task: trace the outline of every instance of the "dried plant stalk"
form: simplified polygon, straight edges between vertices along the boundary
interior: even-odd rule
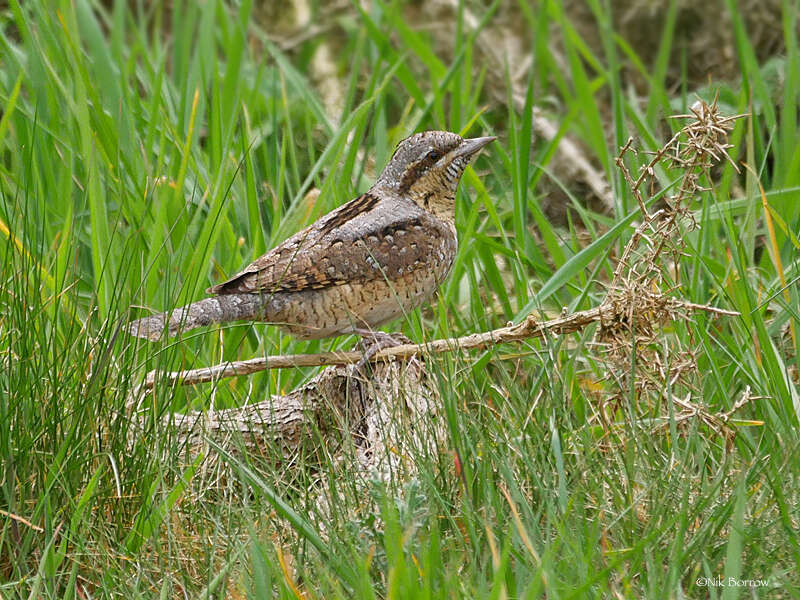
[[[626,164],[625,156],[634,151],[631,139],[622,147],[616,162],[642,214],[641,222],[624,248],[613,275],[604,304],[625,306],[626,318],[602,324],[595,336],[595,341],[605,349],[604,360],[609,364],[608,372],[616,377],[617,397],[634,388],[640,396],[648,391],[657,392],[680,383],[691,389],[697,373],[693,350],[685,348],[674,350],[662,344],[662,324],[686,318],[686,313],[675,310],[676,293],[679,289],[681,259],[685,254],[685,234],[697,228],[690,206],[711,180],[711,167],[725,159],[739,172],[727,151],[731,146],[726,140],[736,120],[746,115],[725,116],[720,112],[716,97],[710,105],[701,99],[692,106],[690,114],[672,117],[678,119],[689,119],[687,124],[656,152],[635,179]],[[647,208],[646,188],[655,189],[655,168],[660,163],[683,172],[674,193],[665,195],[659,209],[651,213]],[[677,401],[673,394],[672,398],[683,412],[690,400]],[[709,415],[708,411],[698,408],[693,415]],[[724,428],[727,418],[718,420]],[[709,416],[704,422],[712,423]]]

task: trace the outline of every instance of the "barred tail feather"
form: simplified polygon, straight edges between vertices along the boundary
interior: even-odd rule
[[[130,323],[128,331],[131,335],[156,342],[166,331],[167,336],[171,337],[184,332],[215,323],[224,323],[241,320],[263,320],[268,316],[264,314],[264,308],[268,301],[268,297],[255,294],[230,294],[204,299],[172,311],[141,318]]]

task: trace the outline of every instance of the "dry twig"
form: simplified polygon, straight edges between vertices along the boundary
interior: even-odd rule
[[[458,338],[444,338],[421,344],[405,344],[380,350],[371,358],[372,363],[394,359],[406,359],[419,354],[430,354],[484,348],[502,343],[521,341],[532,338],[543,337],[547,334],[562,335],[576,332],[595,322],[601,322],[608,326],[613,322],[628,318],[627,311],[621,304],[604,304],[598,307],[546,321],[537,321],[535,315],[530,315],[521,323],[481,333],[472,334]],[[178,383],[182,385],[192,385],[214,381],[229,377],[246,375],[270,369],[356,364],[362,357],[362,352],[348,351],[262,357],[241,361],[233,361],[196,369],[164,373],[153,371],[147,374],[143,387],[150,390],[158,383]],[[667,304],[670,311],[700,311],[736,317],[739,313],[714,307],[670,299]]]

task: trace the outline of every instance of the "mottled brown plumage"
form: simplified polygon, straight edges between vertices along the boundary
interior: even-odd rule
[[[496,138],[464,139],[450,132],[430,131],[414,135],[401,142],[376,183],[366,193],[336,209],[259,258],[234,277],[207,290],[215,296],[172,311],[134,321],[130,327],[131,334],[155,340],[166,330],[171,335],[204,325],[241,320],[259,320],[274,323],[298,338],[313,339],[377,327],[414,309],[432,295],[449,272],[457,251],[455,224],[455,191],[464,169],[480,148]]]

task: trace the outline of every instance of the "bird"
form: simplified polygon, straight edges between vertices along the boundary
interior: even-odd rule
[[[403,139],[370,190],[337,208],[267,252],[231,278],[206,290],[212,296],[176,309],[131,321],[128,328],[129,334],[155,342],[165,334],[171,337],[202,326],[240,321],[259,321],[274,325],[298,339],[309,340],[354,333],[367,338],[376,328],[403,316],[430,299],[447,276],[457,255],[458,241],[455,220],[456,190],[466,167],[485,146],[497,138],[493,136],[466,138],[448,131],[424,131]]]

